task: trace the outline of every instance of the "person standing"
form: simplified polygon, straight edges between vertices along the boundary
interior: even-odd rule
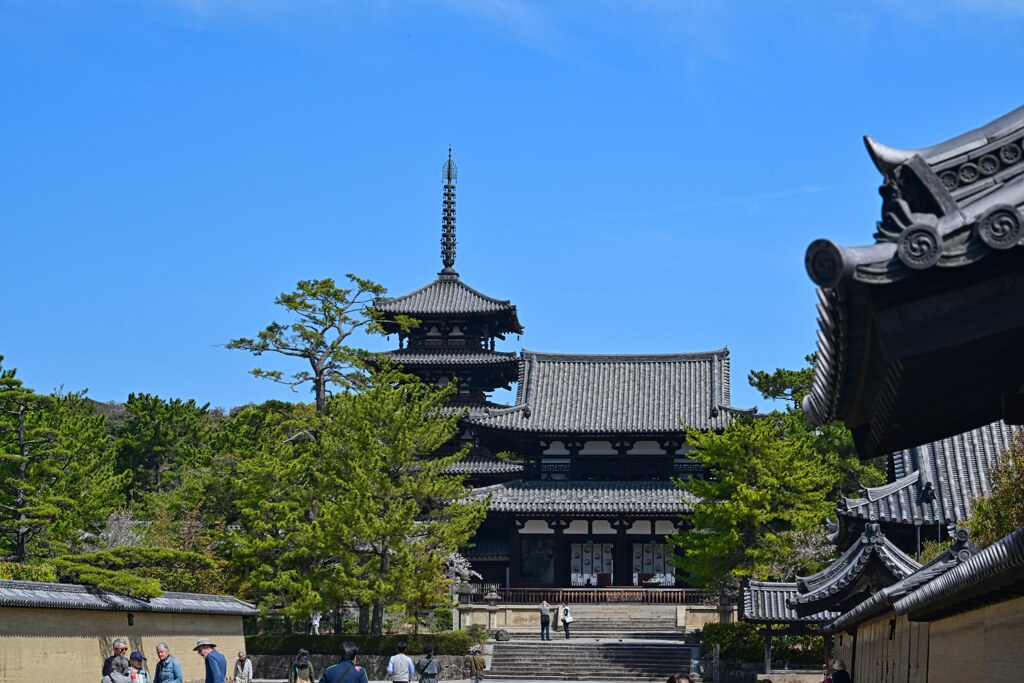
[[[126,657],[118,655],[113,657],[110,662],[110,671],[102,677],[101,683],[132,683],[131,673],[133,671],[128,659]]]
[[[540,619],[540,635],[542,641],[550,641],[550,623],[551,621],[550,606],[546,600],[542,600],[539,607]]]
[[[414,664],[411,658],[406,655],[407,644],[404,640],[397,643],[397,653],[390,658],[387,667],[387,672],[391,681],[395,683],[405,683],[414,680],[415,676]]]
[[[130,664],[132,669],[131,678],[134,683],[150,683],[150,679],[149,672],[145,670],[145,664],[146,658],[141,651],[134,651],[129,655]]]
[[[110,674],[113,668],[113,663],[115,659],[122,658],[127,661],[126,656],[128,649],[128,643],[123,639],[119,638],[112,641],[112,654],[104,659],[101,676],[106,676]]]
[[[251,683],[253,677],[252,662],[248,660],[246,652],[243,650],[238,651],[238,658],[235,662],[234,669],[233,683]]]
[[[205,683],[225,683],[227,667],[226,659],[223,654],[216,650],[216,645],[208,639],[198,639],[195,651],[204,658],[206,672]]]
[[[569,624],[575,621],[566,602],[563,602],[561,606],[561,618],[566,640],[570,639],[570,629]]]
[[[481,652],[480,645],[474,645],[471,651],[469,662],[470,683],[481,683],[482,675],[486,668],[486,661]]]
[[[844,660],[837,658],[832,661],[833,672],[832,677],[832,683],[851,683],[851,678],[847,670]]]
[[[425,646],[424,655],[417,663],[415,668],[419,676],[420,683],[437,683],[442,668],[440,663],[434,656],[434,647],[431,645]]]
[[[167,644],[162,642],[157,644],[156,649],[156,653],[159,660],[156,666],[154,674],[154,683],[184,683],[183,672],[180,664],[177,659],[170,654]]]
[[[359,649],[352,641],[345,641],[341,647],[341,662],[325,669],[319,683],[368,683],[368,678],[364,669],[355,664]]]
[[[309,652],[304,649],[300,649],[292,663],[288,678],[288,683],[312,683],[316,680],[313,667],[309,660]]]

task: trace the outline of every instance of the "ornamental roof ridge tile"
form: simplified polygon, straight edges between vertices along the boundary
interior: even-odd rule
[[[886,285],[935,266],[966,267],[997,251],[1013,249],[1024,243],[1024,154],[1021,133],[1024,128],[1024,107],[1020,107],[992,122],[934,146],[916,150],[897,150],[864,137],[871,159],[884,176],[882,217],[872,245],[843,248],[824,238],[810,244],[804,261],[809,275],[820,287],[833,288],[854,280],[867,285]]]
[[[979,599],[992,594],[1006,594],[1008,589],[1011,595],[1019,595],[1021,582],[1024,578],[1024,526],[972,556],[949,571],[935,578],[895,603],[894,607],[897,614],[906,614],[916,620],[937,615],[948,615],[975,608],[979,603]]]
[[[965,530],[957,530],[954,545],[941,553],[911,574],[897,582],[880,590],[870,597],[822,627],[821,632],[826,634],[840,631],[859,624],[872,617],[892,609],[898,600],[961,564],[977,553],[977,549],[970,542]]]
[[[879,525],[875,523],[868,523],[858,541],[826,569],[810,577],[797,577],[797,583],[799,594],[787,600],[787,605],[798,612],[805,612],[809,610],[820,611],[837,604],[856,588],[860,579],[873,559],[882,564],[893,579],[893,583],[905,578],[922,567],[886,538]]]

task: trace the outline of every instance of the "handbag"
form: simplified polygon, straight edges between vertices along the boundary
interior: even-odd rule
[[[564,613],[563,618],[563,622],[566,623],[571,623],[575,620],[574,619],[567,609]]]

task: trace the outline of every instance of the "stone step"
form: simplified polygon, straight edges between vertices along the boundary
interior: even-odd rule
[[[495,643],[490,668],[491,677],[514,680],[547,680],[654,681],[663,680],[673,673],[688,672],[690,664],[690,647],[681,641],[602,642],[565,640],[540,643]]]

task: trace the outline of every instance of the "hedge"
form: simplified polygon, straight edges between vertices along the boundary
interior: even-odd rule
[[[305,649],[312,654],[336,655],[340,652],[341,644],[346,641],[355,642],[361,655],[391,655],[397,652],[397,643],[404,640],[408,645],[408,654],[422,654],[426,645],[433,645],[436,655],[465,655],[476,641],[471,634],[464,631],[451,631],[432,634],[383,635],[377,636],[346,635],[265,634],[247,635],[245,639],[247,652],[254,655],[295,655],[299,649]]]

